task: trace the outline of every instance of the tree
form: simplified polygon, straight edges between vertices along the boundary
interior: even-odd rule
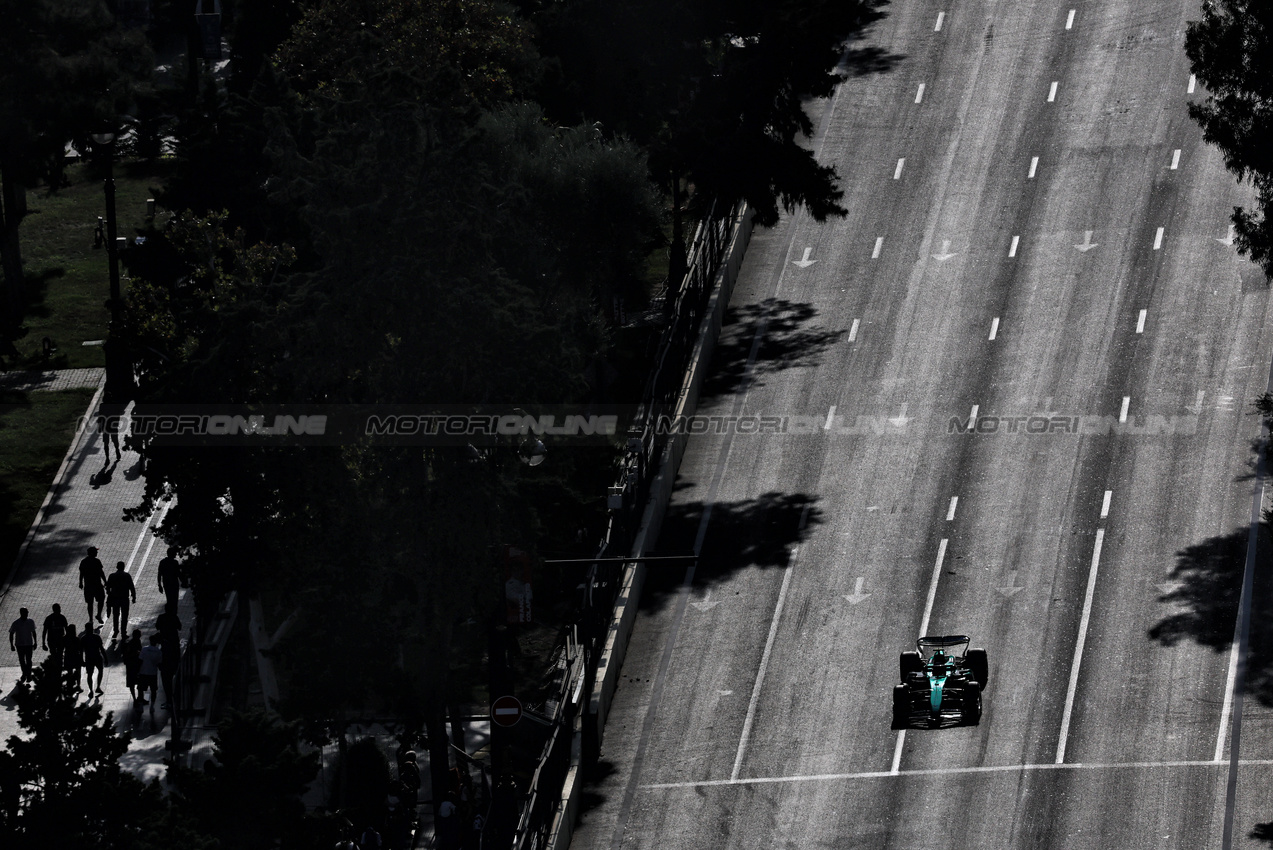
[[[73,847],[85,850],[159,850],[167,847],[210,848],[212,844],[169,810],[156,781],[146,786],[119,766],[119,758],[128,750],[129,737],[115,733],[110,712],[103,717],[98,702],[81,702],[63,693],[59,671],[47,661],[35,673],[34,685],[14,690],[20,727],[27,735],[12,735],[0,755],[0,838],[7,850],[41,850],[52,847]]]
[[[773,225],[781,209],[803,205],[816,220],[843,213],[835,168],[819,165],[799,140],[814,131],[803,106],[806,99],[826,96],[846,77],[837,69],[845,52],[845,40],[879,17],[884,0],[757,0],[685,4],[669,0],[568,0],[551,5],[539,18],[545,34],[540,49],[555,62],[556,73],[547,75],[541,94],[555,118],[599,120],[608,132],[624,132],[649,148],[656,175],[669,186],[676,201],[682,179],[694,182],[700,192],[726,203],[744,199],[755,209],[757,223]],[[548,86],[561,86],[562,94],[547,92]]]
[[[321,0],[308,8],[280,49],[277,60],[298,90],[305,94],[326,88],[361,90],[369,73],[389,66],[407,71],[424,83],[413,92],[416,98],[436,105],[476,104],[490,106],[526,92],[537,73],[538,60],[532,45],[530,27],[510,7],[492,0],[385,0],[371,4],[354,0]]]
[[[129,106],[133,89],[145,78],[154,62],[141,34],[121,31],[102,0],[0,0],[0,117],[0,265],[3,271],[3,296],[0,300],[0,333],[11,333],[20,320],[25,300],[25,285],[18,233],[26,211],[26,190],[42,180],[54,191],[61,185],[66,143],[76,141],[83,145],[88,135],[105,124],[116,126]]]
[[[171,777],[184,812],[188,812],[206,833],[216,837],[223,847],[247,850],[312,846],[304,843],[306,809],[301,797],[316,776],[320,760],[317,752],[301,753],[299,724],[285,722],[262,710],[242,712],[231,709],[218,725],[212,757],[201,771],[182,768],[174,770]]]
[[[1273,148],[1268,143],[1273,134],[1273,6],[1259,0],[1204,0],[1202,20],[1189,22],[1185,48],[1194,73],[1209,93],[1205,101],[1189,103],[1190,116],[1203,128],[1205,140],[1221,150],[1227,167],[1241,181],[1249,179],[1257,191],[1256,210],[1235,207],[1232,219],[1237,250],[1261,265],[1267,277],[1273,278],[1273,224],[1270,220],[1270,210],[1273,206]]]

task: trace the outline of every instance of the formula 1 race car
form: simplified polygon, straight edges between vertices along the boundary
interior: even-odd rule
[[[980,648],[968,649],[970,637],[962,635],[920,637],[917,643],[917,650],[900,653],[901,683],[895,686],[893,692],[893,726],[897,729],[920,723],[933,727],[945,725],[978,725],[982,711],[982,691],[988,682],[988,661],[986,651]]]

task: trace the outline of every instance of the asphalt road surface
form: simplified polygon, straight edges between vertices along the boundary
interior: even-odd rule
[[[840,168],[849,216],[819,225],[800,212],[753,236],[701,412],[713,432],[691,438],[658,551],[700,553],[695,568],[654,566],[574,848],[1260,848],[1273,844],[1273,671],[1267,545],[1254,547],[1250,662],[1240,671],[1236,643],[1262,428],[1250,405],[1270,382],[1270,293],[1257,269],[1233,249],[1228,215],[1252,195],[1237,185],[1187,114],[1187,103],[1206,94],[1192,82],[1182,43],[1197,4],[1168,0],[896,2],[864,40],[892,57],[885,68],[850,79],[831,101],[814,106],[818,158]],[[990,674],[980,726],[893,729],[889,707],[899,656],[922,633],[966,633],[989,652]],[[1240,760],[1230,761],[1234,714],[1241,720]]]

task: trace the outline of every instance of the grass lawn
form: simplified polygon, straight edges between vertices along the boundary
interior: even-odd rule
[[[20,338],[14,342],[21,358],[15,363],[6,363],[11,368],[81,368],[105,366],[101,346],[83,346],[84,341],[105,339],[110,314],[104,305],[110,294],[107,250],[92,248],[97,216],[106,216],[102,174],[83,162],[67,168],[68,185],[52,195],[44,187],[27,192],[28,214],[21,225],[20,238],[28,288],[28,304]],[[146,201],[162,186],[168,165],[161,162],[115,163],[117,235],[131,239],[146,222]],[[42,339],[48,336],[58,349],[46,363],[42,356]],[[127,279],[120,279],[123,292],[127,290]]]
[[[0,532],[0,577],[7,574],[64,457],[74,436],[80,417],[85,414],[94,394],[91,388],[54,392],[0,392]]]

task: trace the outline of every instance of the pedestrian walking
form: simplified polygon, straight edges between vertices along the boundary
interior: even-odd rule
[[[104,693],[102,686],[105,662],[105,646],[91,621],[85,624],[80,636],[80,646],[83,657],[83,664],[86,671],[86,680],[87,690],[99,695]],[[93,688],[93,671],[97,671],[97,688]]]
[[[181,566],[174,556],[178,549],[174,546],[168,546],[166,558],[161,559],[158,565],[158,585],[160,592],[166,594],[166,604],[173,606],[174,611],[179,600]]]
[[[73,682],[72,692],[78,692],[82,690],[80,679],[82,668],[82,651],[81,644],[74,625],[68,623],[64,648],[64,667],[67,682]]]
[[[96,619],[99,624],[103,623],[102,611],[105,600],[105,592],[106,576],[103,564],[97,557],[98,549],[90,545],[87,550],[87,556],[79,563],[79,588],[83,590],[86,604],[88,608],[88,618],[93,619],[93,602],[97,602],[97,612]]]
[[[107,607],[111,614],[112,622],[112,643],[122,634],[127,635],[130,595],[132,603],[136,603],[136,589],[132,576],[125,570],[125,561],[118,561],[114,572],[106,579]]]
[[[36,628],[34,620],[29,618],[29,610],[23,606],[19,612],[19,618],[12,623],[9,632],[9,639],[11,650],[17,653],[21,673],[20,682],[26,682],[32,679],[32,663],[33,655],[36,644]]]
[[[51,607],[51,612],[43,622],[41,633],[41,645],[44,650],[49,652],[54,661],[54,667],[60,671],[63,667],[63,658],[68,622],[65,616],[61,612],[60,604],[54,603]]]
[[[139,665],[137,677],[137,685],[140,696],[139,702],[144,705],[149,703],[150,707],[149,711],[153,720],[155,703],[157,702],[158,678],[162,656],[162,650],[159,644],[161,638],[156,634],[152,634],[149,639],[149,644],[143,647],[139,654]],[[150,690],[150,700],[145,699],[146,690]]]
[[[102,438],[106,464],[110,464],[110,448],[113,442],[116,453],[116,462],[122,461],[122,453],[120,449],[119,435],[126,406],[115,402],[103,401],[99,406],[96,418],[96,426]]]
[[[181,651],[180,642],[180,632],[182,624],[176,613],[176,604],[169,603],[166,607],[165,612],[157,618],[156,623],[162,654],[160,673],[166,702],[160,707],[168,710],[174,702],[174,678],[180,666]]]
[[[124,642],[122,651],[126,675],[126,682],[133,699],[145,704],[138,689],[137,679],[140,666],[140,655],[143,647],[141,629],[135,629],[129,639]]]

